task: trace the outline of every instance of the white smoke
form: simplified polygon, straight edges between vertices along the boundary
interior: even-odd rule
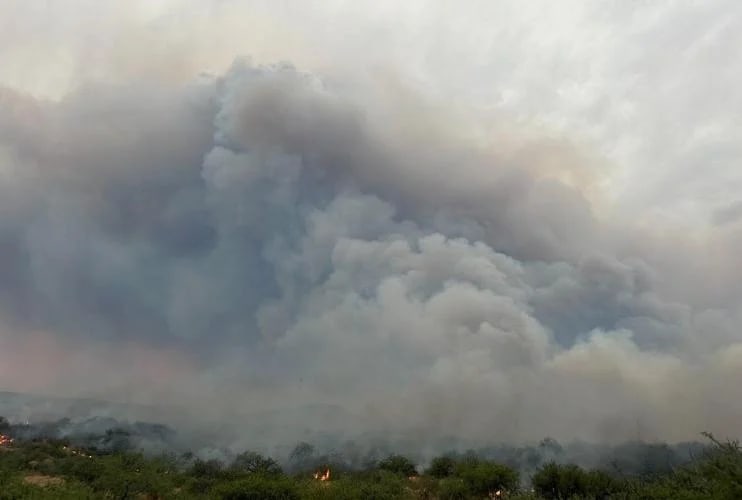
[[[0,281],[3,375],[10,388],[94,395],[113,399],[186,405],[216,419],[240,411],[331,403],[363,415],[362,425],[416,430],[422,434],[521,440],[550,435],[560,438],[619,439],[635,436],[638,422],[646,436],[685,440],[706,429],[733,435],[740,410],[732,383],[742,376],[739,358],[740,291],[734,257],[740,247],[739,227],[729,214],[704,240],[610,214],[592,163],[600,161],[568,141],[475,107],[450,104],[391,77],[361,82],[336,72],[301,72],[288,63],[270,67],[240,59],[222,74],[181,83],[158,79],[84,84],[55,102],[6,88],[0,94]],[[28,375],[24,367],[45,360],[48,366]],[[64,358],[85,369],[65,369]]]

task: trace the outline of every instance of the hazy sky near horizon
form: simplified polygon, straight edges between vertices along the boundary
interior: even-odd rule
[[[383,1],[82,0],[37,2],[0,0],[0,379],[5,388],[187,404],[220,412],[326,401],[431,432],[444,428],[466,435],[617,437],[635,432],[638,420],[653,437],[684,440],[706,429],[735,435],[742,407],[733,391],[742,378],[742,271],[738,263],[742,245],[742,4],[734,1],[601,2]]]

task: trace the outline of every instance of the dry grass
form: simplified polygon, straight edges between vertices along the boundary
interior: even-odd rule
[[[63,479],[59,477],[50,476],[39,474],[32,474],[24,477],[24,482],[28,484],[40,487],[56,486],[64,483]]]

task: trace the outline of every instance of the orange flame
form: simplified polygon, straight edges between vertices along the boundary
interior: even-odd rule
[[[328,481],[330,478],[330,470],[328,467],[324,473],[320,472],[319,471],[314,474],[314,478],[321,481]]]
[[[0,434],[0,446],[8,446],[12,444],[14,440],[10,437],[6,435]]]

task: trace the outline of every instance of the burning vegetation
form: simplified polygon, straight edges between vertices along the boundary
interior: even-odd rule
[[[315,472],[314,475],[314,479],[321,481],[329,481],[330,479],[330,470],[328,467],[324,472],[320,471]]]
[[[14,441],[14,439],[4,434],[0,434],[0,447],[8,447],[12,445]]]
[[[143,452],[134,434],[103,431],[102,436],[90,432],[82,442],[69,434],[71,423],[64,423],[65,432],[54,437],[48,434],[58,427],[47,425],[11,424],[6,421],[0,431],[0,444],[6,452],[0,453],[0,498],[278,498],[293,500],[325,498],[434,499],[505,499],[552,500],[556,498],[649,498],[656,500],[699,498],[714,500],[742,498],[737,488],[742,468],[742,451],[736,442],[722,443],[707,435],[710,444],[698,450],[693,461],[660,470],[650,464],[671,461],[669,446],[646,445],[633,454],[615,456],[610,469],[603,465],[590,470],[568,463],[562,447],[552,440],[545,440],[536,449],[519,449],[525,461],[533,465],[530,469],[482,451],[441,455],[427,462],[397,454],[379,457],[351,467],[340,455],[326,455],[307,443],[300,443],[284,463],[255,452],[244,452],[229,459],[199,459],[197,454],[186,452],[159,455]],[[127,447],[109,446],[111,436],[126,439]],[[635,470],[630,468],[632,462],[643,465]],[[151,428],[138,426],[139,431]]]
[[[93,458],[92,455],[88,454],[81,450],[77,449],[68,446],[64,446],[63,445],[62,450],[71,455],[76,456],[84,457],[89,459]]]

